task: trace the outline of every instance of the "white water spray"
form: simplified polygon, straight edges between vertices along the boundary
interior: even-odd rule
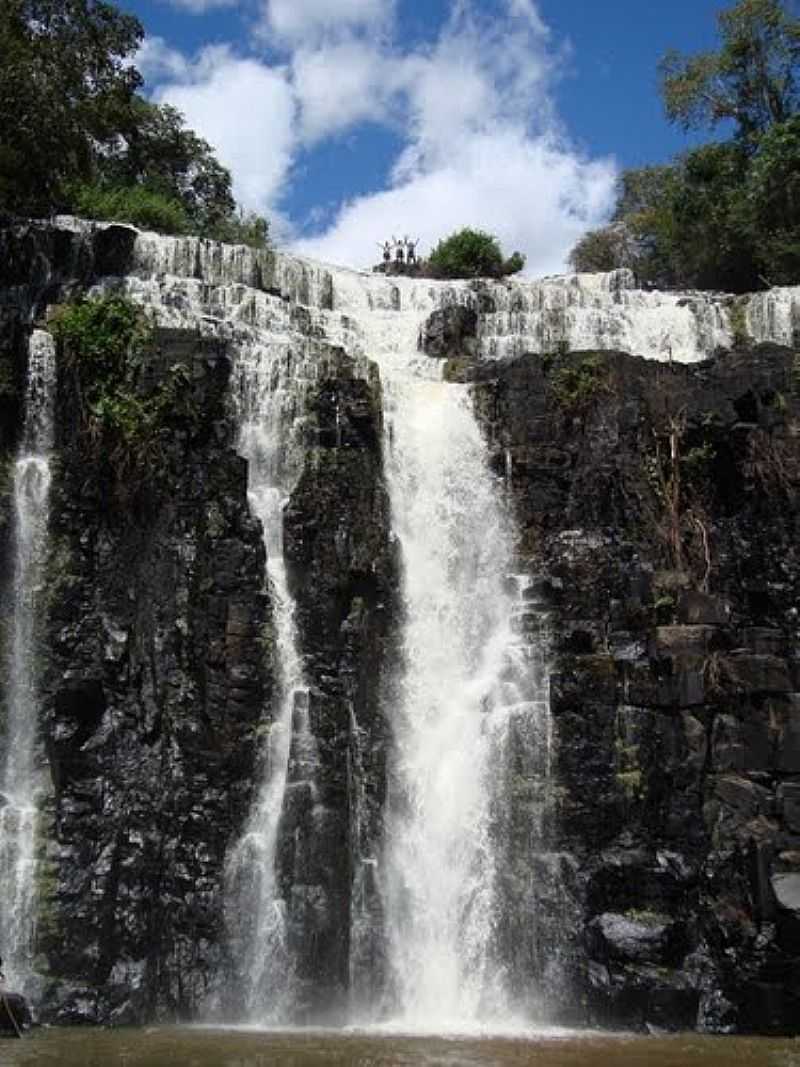
[[[284,1022],[292,1017],[295,999],[294,959],[289,941],[289,913],[285,892],[279,884],[276,860],[280,824],[290,778],[293,786],[313,791],[318,752],[308,719],[308,695],[298,643],[283,551],[283,511],[300,471],[303,453],[297,437],[302,432],[305,367],[289,353],[285,342],[243,347],[235,366],[234,394],[239,415],[239,451],[248,461],[248,496],[254,513],[262,523],[267,557],[268,584],[274,607],[275,649],[274,663],[278,693],[275,703],[279,713],[267,728],[262,786],[247,826],[228,862],[228,907],[235,952],[243,983],[245,1017],[257,1023]]]
[[[8,682],[3,750],[5,754],[0,782],[0,937],[7,979],[12,986],[22,987],[30,973],[35,937],[35,887],[37,803],[42,784],[35,757],[39,711],[39,675],[36,626],[46,550],[50,477],[49,457],[53,442],[53,399],[55,375],[54,345],[50,333],[35,329],[30,340],[23,434],[14,468],[13,519],[14,560],[12,625],[6,666]]]
[[[440,381],[440,364],[417,352],[418,330],[440,299],[461,300],[469,294],[462,288],[445,289],[407,282],[397,285],[336,276],[336,300],[360,326],[362,347],[381,365],[387,429],[384,455],[395,532],[402,549],[405,615],[399,700],[384,709],[394,736],[382,870],[390,987],[384,1008],[401,1028],[437,1031],[514,1025],[514,998],[501,940],[505,906],[498,868],[503,860],[502,822],[496,811],[511,801],[504,769],[511,735],[527,722],[529,737],[539,736],[534,717],[550,739],[548,695],[531,653],[531,635],[520,635],[514,624],[521,614],[519,584],[509,578],[514,568],[514,528],[505,505],[503,480],[489,471],[487,446],[473,412],[469,387]],[[549,755],[538,762],[549,769]]]
[[[387,825],[387,872],[390,953],[402,1016],[413,1026],[436,1028],[498,1015],[505,1002],[502,962],[494,955],[494,930],[497,919],[495,849],[490,835],[491,747],[488,726],[500,688],[510,611],[503,581],[511,566],[511,541],[508,524],[486,465],[485,447],[463,387],[424,382],[398,391],[390,479],[396,528],[403,547],[407,619],[404,644],[404,673],[400,708],[390,709],[396,738],[395,775]]]

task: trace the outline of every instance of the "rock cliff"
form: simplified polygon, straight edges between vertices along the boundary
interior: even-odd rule
[[[189,239],[160,239],[125,227],[4,222],[0,229],[0,443],[5,471],[21,434],[29,330],[56,305],[86,293],[124,292],[156,321],[144,382],[159,382],[177,363],[187,368],[185,403],[161,435],[159,468],[146,497],[118,495],[80,443],[78,396],[63,345],[59,359],[50,533],[38,652],[43,663],[39,758],[51,783],[39,805],[36,997],[45,1016],[58,1021],[137,1021],[236,1015],[237,963],[225,869],[265,776],[264,738],[275,727],[281,682],[274,587],[268,579],[262,525],[252,508],[232,393],[247,386],[235,372],[244,352],[266,351],[284,396],[293,477],[282,505],[282,548],[305,682],[302,710],[315,744],[310,760],[299,721],[292,723],[273,863],[295,983],[293,1018],[302,1021],[342,1020],[377,987],[373,1013],[391,1012],[393,974],[383,857],[399,743],[396,708],[409,656],[403,546],[386,466],[391,454],[398,352],[422,378],[443,377],[469,396],[482,432],[493,491],[513,518],[513,646],[537,697],[512,704],[489,811],[498,905],[495,948],[521,1004],[576,1023],[796,1033],[800,995],[800,679],[798,661],[799,303],[796,290],[752,296],[639,293],[626,275],[453,285],[334,272],[288,257]],[[9,588],[12,531],[9,476],[0,481],[0,583]],[[521,729],[535,713],[541,731]],[[505,689],[523,684],[506,670]]]

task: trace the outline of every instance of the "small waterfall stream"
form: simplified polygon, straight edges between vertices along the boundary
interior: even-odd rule
[[[291,1018],[296,997],[294,963],[289,931],[289,903],[279,882],[276,861],[281,821],[288,791],[302,789],[315,793],[316,743],[309,726],[308,691],[299,650],[283,548],[283,511],[302,464],[302,451],[296,439],[302,428],[304,369],[281,344],[242,347],[235,368],[234,393],[239,422],[239,451],[248,461],[248,494],[252,509],[263,525],[269,588],[274,607],[274,662],[278,691],[276,716],[267,729],[262,786],[247,827],[228,861],[228,911],[235,958],[241,973],[245,1016],[254,1022],[279,1022]]]
[[[12,625],[7,660],[8,687],[5,701],[4,758],[0,783],[0,936],[6,976],[11,987],[22,987],[30,974],[35,938],[37,803],[42,784],[37,766],[36,749],[39,715],[39,665],[37,661],[37,622],[46,551],[50,478],[50,453],[53,443],[53,402],[55,378],[54,344],[50,333],[34,329],[30,340],[24,428],[14,468],[13,517],[14,560]]]

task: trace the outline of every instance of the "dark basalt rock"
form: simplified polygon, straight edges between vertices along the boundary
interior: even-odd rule
[[[353,362],[340,350],[332,350],[326,373],[307,402],[311,417],[305,466],[285,512],[284,549],[296,606],[296,622],[310,687],[310,720],[320,756],[314,776],[317,804],[303,805],[304,786],[290,787],[281,832],[279,876],[289,890],[290,918],[309,1018],[343,1019],[351,980],[355,990],[380,981],[380,954],[383,948],[381,904],[371,865],[380,848],[385,789],[387,725],[380,710],[397,641],[398,561],[390,535],[389,501],[383,478],[381,446],[382,415],[379,379],[374,369],[368,378],[354,376]],[[356,894],[363,910],[351,921],[351,910]],[[355,944],[350,942],[351,929],[357,930]]]
[[[670,917],[653,913],[636,913],[626,914],[604,913],[594,918],[587,927],[591,956],[596,959],[640,963],[665,964],[680,954],[681,928]]]
[[[419,343],[420,349],[430,356],[438,358],[455,359],[475,355],[478,314],[474,308],[461,305],[451,305],[434,311],[424,324]]]
[[[134,248],[137,232],[133,227],[116,224],[112,224],[94,231],[92,238],[94,260],[93,269],[96,274],[103,276],[123,276],[129,272],[132,265]]]
[[[585,999],[588,1019],[608,1024],[796,1033],[800,1016],[800,943],[797,936],[800,840],[795,777],[800,771],[800,707],[795,649],[800,567],[797,536],[800,445],[791,428],[800,414],[794,381],[795,352],[763,344],[727,353],[695,366],[663,366],[618,353],[527,356],[505,364],[478,364],[474,369],[476,404],[490,443],[493,467],[505,483],[518,520],[521,566],[540,573],[552,636],[551,706],[555,718],[559,812],[551,848],[572,854],[577,876],[563,885],[580,920],[559,951],[573,961],[572,996]]]
[[[149,371],[155,377],[178,360],[189,363],[192,400],[206,416],[197,429],[177,425],[163,442],[164,464],[145,502],[125,505],[105,496],[109,486],[89,469],[76,441],[70,393],[61,388],[58,409],[60,456],[51,494],[51,551],[47,565],[49,592],[45,738],[55,790],[47,816],[52,826],[47,921],[39,940],[52,972],[67,980],[46,990],[43,1014],[55,1022],[133,1022],[154,1018],[190,1017],[202,1007],[222,966],[222,878],[226,852],[240,832],[254,793],[256,734],[272,681],[261,648],[268,617],[261,533],[247,506],[245,464],[232,450],[233,427],[225,411],[228,365],[224,349],[199,342],[193,334],[163,332]]]
[[[17,992],[6,990],[0,990],[0,1036],[11,1037],[19,1037],[34,1024],[29,1006],[24,996]]]

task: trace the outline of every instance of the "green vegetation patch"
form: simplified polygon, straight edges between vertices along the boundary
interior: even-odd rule
[[[599,396],[608,389],[608,370],[600,354],[593,353],[582,358],[576,365],[563,366],[553,371],[550,377],[550,385],[556,401],[565,412],[571,414],[578,414],[586,410]]]
[[[173,429],[181,428],[193,435],[199,427],[199,415],[193,403],[188,366],[180,362],[173,365],[156,385],[146,385],[144,371],[155,344],[153,329],[138,308],[122,297],[111,296],[93,300],[83,300],[63,308],[51,324],[61,348],[63,363],[73,385],[79,413],[78,443],[87,458],[111,484],[117,500],[126,500],[156,488],[165,466],[165,447]]]
[[[496,237],[483,231],[469,228],[464,228],[439,242],[428,258],[427,267],[435,277],[450,278],[502,277],[519,272],[525,266],[525,257],[516,251],[506,260]]]
[[[609,225],[583,235],[568,258],[574,270],[598,271],[630,266],[643,285],[690,287],[745,292],[773,285],[796,284],[800,276],[800,43],[800,19],[789,0],[740,0],[718,14],[719,48],[686,56],[672,50],[663,57],[659,69],[662,97],[667,118],[684,129],[715,129],[723,122],[732,135],[727,140],[703,144],[681,154],[670,163],[624,171],[619,179],[617,204]],[[731,321],[736,344],[742,344],[746,331]]]

